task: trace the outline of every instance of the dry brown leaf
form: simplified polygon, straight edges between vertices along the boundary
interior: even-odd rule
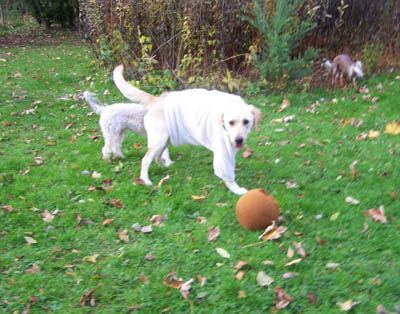
[[[155,259],[155,256],[151,254],[146,254],[145,256],[145,260],[151,261]]]
[[[157,186],[159,187],[163,186],[161,185],[166,182],[166,181],[170,179],[170,175],[168,175],[166,176],[160,180]]]
[[[80,305],[83,306],[90,305],[88,306],[94,307],[95,305],[94,293],[94,289],[92,287],[87,293],[82,296],[80,301]]]
[[[246,296],[246,295],[245,291],[241,290],[239,290],[237,291],[238,295],[238,298],[245,298]]]
[[[203,287],[205,285],[206,281],[206,277],[204,277],[200,275],[198,275],[197,278],[200,283],[200,287]]]
[[[200,223],[201,224],[205,223],[207,220],[206,218],[202,216],[198,216],[196,219],[196,221]]]
[[[239,261],[234,268],[234,271],[236,271],[240,270],[249,263],[246,261]]]
[[[237,280],[241,280],[243,279],[245,275],[245,271],[240,270],[235,276],[235,277]]]
[[[143,233],[148,234],[146,233],[151,233],[152,231],[152,226],[150,225],[148,226],[146,226],[142,227],[140,231]]]
[[[242,156],[244,158],[248,158],[253,155],[254,151],[250,149],[247,148],[243,153]]]
[[[288,249],[287,256],[288,258],[292,258],[294,255],[294,251],[292,247],[289,247]]]
[[[259,239],[261,239],[265,241],[272,240],[274,240],[280,238],[282,235],[287,229],[287,227],[283,226],[279,226],[278,228],[274,220],[273,223],[269,226],[266,229],[259,237]]]
[[[34,238],[27,236],[24,237],[24,238],[28,245],[32,244],[36,244],[37,242]]]
[[[258,285],[261,286],[267,286],[269,287],[274,281],[274,279],[267,275],[265,272],[261,271],[257,274],[256,280]]]
[[[351,310],[354,306],[360,303],[361,303],[361,301],[357,301],[349,300],[342,303],[341,302],[337,302],[337,304],[342,311],[347,311]]]
[[[208,229],[207,237],[208,241],[215,241],[220,234],[220,228],[219,226],[215,227],[214,226],[210,226]]]
[[[103,221],[102,225],[105,226],[109,225],[109,224],[113,223],[114,219],[107,219]]]
[[[26,272],[29,273],[38,273],[40,270],[40,266],[36,265],[38,264],[33,264],[32,267],[27,269]]]
[[[143,284],[148,284],[149,282],[149,280],[142,274],[141,274],[140,278]]]
[[[9,212],[12,212],[14,209],[12,205],[4,205],[6,206],[2,206],[2,210],[3,209]]]
[[[221,248],[216,248],[217,253],[222,257],[228,259],[230,258],[230,255],[225,249]]]
[[[180,290],[182,295],[184,299],[188,299],[189,295],[189,291],[191,287],[191,285],[194,281],[194,280],[192,277],[191,279],[184,283],[181,288]]]
[[[275,309],[279,310],[285,308],[289,305],[292,300],[292,297],[281,288],[279,287],[281,286],[276,286],[274,290],[275,295]]]
[[[47,210],[44,210],[43,214],[42,212],[42,218],[43,216],[42,220],[46,222],[52,222],[55,217],[55,215],[54,215]]]
[[[364,213],[369,216],[370,216],[376,221],[378,221],[384,224],[388,223],[387,222],[387,219],[384,213],[384,207],[382,204],[377,210],[374,208],[370,209]]]
[[[204,201],[206,198],[206,196],[204,195],[192,195],[192,199],[195,200]]]
[[[163,280],[164,286],[165,284],[168,288],[169,287],[176,289],[181,289],[182,285],[183,287],[184,282],[181,278],[177,278],[175,275],[175,270],[174,270]]]
[[[122,230],[124,231],[118,232],[118,236],[120,240],[126,243],[130,242],[129,241],[129,237],[127,229]]]
[[[88,256],[83,257],[83,261],[85,261],[93,264],[97,263],[97,259],[99,255],[100,254],[94,254],[96,255]]]
[[[400,126],[399,121],[394,121],[391,123],[387,123],[386,126],[385,133],[393,135],[399,135],[400,133]]]
[[[305,256],[306,258],[306,252],[304,248],[302,247],[302,243],[300,242],[293,242],[293,244],[296,248],[297,252],[300,256],[304,258]]]
[[[368,136],[370,139],[374,139],[379,137],[380,136],[380,132],[375,130],[371,130],[368,132]]]
[[[300,263],[302,260],[302,258],[298,258],[298,259],[293,260],[285,264],[286,267],[292,266],[292,265]]]
[[[296,277],[300,276],[299,275],[299,273],[295,272],[287,272],[285,273],[281,276],[285,279],[288,279]]]
[[[120,199],[114,199],[110,202],[115,206],[113,207],[119,208],[123,208],[124,206]]]

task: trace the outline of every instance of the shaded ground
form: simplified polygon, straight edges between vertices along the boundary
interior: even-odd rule
[[[30,46],[55,46],[66,42],[67,41],[74,42],[78,44],[82,43],[82,39],[78,31],[70,31],[64,30],[60,28],[55,28],[50,30],[42,29],[32,30],[28,30],[23,33],[4,35],[0,36],[0,48],[8,48]]]

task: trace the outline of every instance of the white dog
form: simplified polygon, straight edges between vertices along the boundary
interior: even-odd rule
[[[171,92],[157,97],[136,88],[127,82],[123,76],[123,65],[119,65],[114,71],[113,78],[116,85],[125,97],[135,102],[145,105],[148,111],[144,118],[144,125],[148,139],[148,150],[142,161],[140,177],[147,186],[152,184],[149,178],[148,171],[153,159],[160,155],[164,150],[169,142],[176,146],[187,144],[203,146],[212,151],[214,155],[213,160],[214,171],[215,175],[222,179],[226,185],[233,193],[242,194],[248,192],[245,188],[238,186],[235,180],[235,160],[236,152],[244,146],[250,130],[261,121],[261,111],[253,106],[246,104],[241,97],[218,91],[210,91],[203,89],[193,89]]]
[[[104,160],[109,161],[110,155],[112,152],[114,158],[124,158],[121,149],[122,144],[126,129],[129,129],[135,132],[146,136],[146,132],[144,124],[144,117],[148,111],[148,109],[142,105],[130,103],[118,103],[107,106],[102,106],[95,97],[95,94],[85,91],[83,95],[86,101],[90,106],[94,113],[100,115],[99,123],[101,128],[104,139],[104,146],[102,150],[103,158]],[[161,163],[167,167],[172,163],[169,156],[168,148],[166,148],[161,157]]]
[[[334,58],[332,62],[325,60],[322,65],[328,70],[332,72],[332,85],[335,85],[338,77],[340,77],[341,86],[343,83],[343,77],[346,73],[350,81],[352,81],[355,89],[356,87],[356,78],[363,79],[364,77],[363,66],[361,61],[353,62],[351,58],[346,54],[340,54]]]

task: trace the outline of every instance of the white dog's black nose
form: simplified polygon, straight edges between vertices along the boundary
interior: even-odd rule
[[[243,138],[241,137],[237,137],[236,139],[235,137],[235,142],[238,146],[243,144]]]

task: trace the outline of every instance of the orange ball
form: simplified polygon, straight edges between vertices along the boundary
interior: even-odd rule
[[[259,189],[250,190],[239,198],[236,208],[236,215],[238,220],[240,224],[249,229],[253,230],[260,229],[264,229],[270,225],[271,225],[273,220],[277,220],[279,216],[279,206],[277,201],[263,189],[259,187]]]

